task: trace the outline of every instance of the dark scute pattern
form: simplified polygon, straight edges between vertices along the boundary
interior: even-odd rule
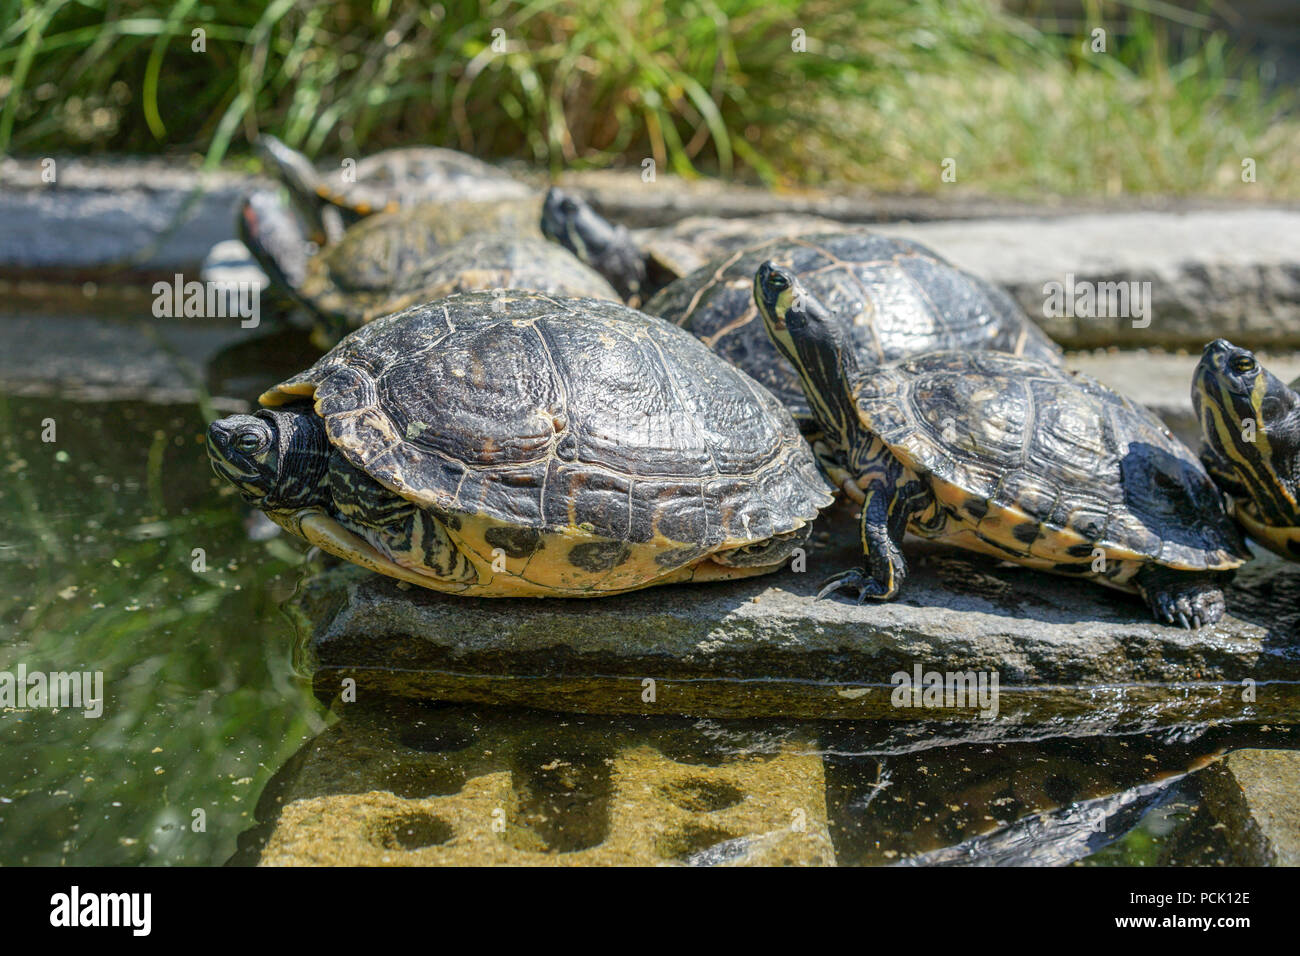
[[[838,314],[852,318],[859,361],[869,366],[938,349],[1013,349],[1024,339],[1027,354],[1044,361],[1059,362],[1060,352],[1003,291],[959,269],[925,247],[909,241],[862,233],[834,233],[774,240],[711,263],[665,288],[646,306],[647,310],[691,331],[772,391],[798,418],[811,415],[794,369],[774,348],[753,305],[751,283],[758,266],[769,258],[794,270],[811,293]]]
[[[1173,454],[1169,449],[1143,441],[1132,441],[1119,463],[1123,478],[1123,493],[1126,506],[1170,541],[1188,547],[1203,547],[1209,530],[1216,526],[1215,516],[1222,514],[1220,494],[1194,459]],[[1225,532],[1230,526],[1225,518],[1222,524]]]
[[[544,547],[541,533],[537,529],[521,527],[494,527],[487,530],[484,537],[488,545],[494,548],[500,548],[509,558],[525,558]]]
[[[655,563],[662,568],[669,569],[680,567],[690,563],[707,553],[707,548],[690,546],[686,546],[661,552],[655,556]]]
[[[559,245],[541,238],[509,235],[488,235],[461,240],[414,271],[400,283],[391,287],[399,291],[405,289],[425,289],[459,281],[461,277],[474,272],[499,272],[509,277],[510,288],[542,292],[615,297],[614,291],[598,273]]]
[[[1012,535],[1019,541],[1027,545],[1031,544],[1041,536],[1041,532],[1039,526],[1034,523],[1026,523],[1012,527]]]
[[[617,541],[605,541],[601,542],[588,542],[575,545],[570,551],[568,557],[571,564],[585,571],[596,573],[611,570],[626,561],[630,555],[630,549],[625,543]]]

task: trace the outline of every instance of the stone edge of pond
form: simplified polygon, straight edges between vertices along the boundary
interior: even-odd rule
[[[586,187],[611,213],[634,220],[654,208],[670,221],[687,215],[722,216],[804,213],[860,224],[928,244],[958,264],[1003,285],[1048,332],[1068,347],[1143,346],[1192,347],[1223,334],[1255,347],[1300,348],[1300,269],[1287,238],[1300,233],[1300,208],[1290,203],[1247,205],[1211,201],[1131,200],[1108,204],[1080,200],[1033,204],[976,197],[886,197],[809,191],[787,194],[707,181],[690,183],[667,177],[645,185],[633,174],[569,177]],[[224,170],[205,174],[186,164],[133,160],[62,160],[57,186],[40,182],[37,159],[0,162],[0,214],[10,226],[0,237],[0,275],[11,287],[36,277],[82,283],[100,278],[125,283],[148,281],[171,272],[192,273],[215,242],[234,237],[234,208],[242,191],[265,181]],[[1065,282],[1069,275],[1077,283],[1150,282],[1150,324],[1119,318],[1086,319],[1045,315],[1045,282]]]
[[[1277,721],[1300,714],[1300,649],[1289,618],[1271,627],[1232,616],[1205,633],[1160,627],[1143,618],[1143,605],[1082,583],[1024,572],[962,571],[963,559],[938,556],[930,567],[923,556],[905,602],[860,607],[811,598],[812,582],[790,572],[731,584],[656,589],[594,601],[517,601],[462,599],[398,586],[385,579],[340,566],[307,580],[292,605],[299,622],[299,671],[311,675],[319,695],[330,698],[349,676],[368,692],[426,699],[518,704],[550,710],[601,713],[912,720],[948,719],[1127,730],[1207,720]],[[895,673],[910,673],[932,671],[998,674],[997,717],[975,704],[964,708],[895,705]],[[1252,621],[1267,620],[1266,606],[1300,588],[1300,568],[1266,560],[1235,586],[1229,600],[1247,607]],[[1050,581],[1052,595],[1035,600],[1032,589]],[[977,592],[961,589],[962,574],[970,574]]]

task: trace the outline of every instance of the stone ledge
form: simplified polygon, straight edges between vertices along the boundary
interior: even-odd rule
[[[1233,212],[1137,213],[1086,214],[1028,221],[980,221],[878,226],[876,231],[924,243],[968,270],[1004,286],[1051,337],[1071,348],[1160,346],[1197,348],[1220,335],[1254,347],[1293,347],[1300,344],[1300,257],[1294,239],[1300,232],[1300,212],[1277,209],[1241,209]],[[1072,274],[1074,283],[1150,282],[1149,326],[1138,329],[1130,318],[1046,317],[1044,285],[1051,282],[1065,283]]]
[[[1300,866],[1300,753],[1286,750],[1247,749],[1234,752],[1207,772],[1203,788],[1205,806],[1216,819],[1228,829],[1230,842],[1242,865]]]
[[[707,586],[674,586],[593,601],[461,599],[413,588],[343,566],[308,581],[294,607],[300,623],[299,667],[312,675],[321,696],[333,697],[345,676],[386,694],[441,700],[521,704],[556,711],[983,721],[974,709],[895,708],[890,677],[897,671],[997,672],[1000,685],[999,723],[1087,725],[1091,731],[1126,730],[1203,720],[1289,722],[1300,712],[1300,567],[1264,557],[1239,574],[1228,598],[1232,614],[1213,629],[1194,633],[1154,624],[1142,602],[1086,583],[1026,571],[917,541],[908,547],[914,570],[903,598],[894,604],[855,606],[840,600],[814,600],[817,581],[854,561],[851,518],[839,513],[834,542],[820,541],[808,554],[808,571]],[[1255,680],[1255,701],[1243,701],[1242,680]],[[646,678],[654,681],[654,702],[643,701]]]
[[[1044,328],[1067,347],[1126,346],[1196,347],[1222,334],[1251,347],[1300,348],[1300,264],[1292,240],[1300,231],[1300,210],[1293,204],[1249,206],[1210,201],[1126,200],[1120,205],[1070,200],[1029,204],[976,197],[886,197],[812,190],[790,195],[711,181],[684,182],[667,176],[648,186],[629,173],[571,174],[563,179],[589,191],[608,212],[636,225],[676,221],[688,215],[734,217],[793,213],[819,216],[921,241],[965,267],[1006,287]],[[233,237],[237,197],[261,180],[226,170],[203,175],[191,166],[152,160],[60,160],[58,185],[41,184],[38,159],[0,161],[0,215],[9,226],[0,236],[0,277],[84,281],[101,277],[136,283],[174,272],[193,273],[214,243]],[[1085,320],[1043,317],[1043,284],[1069,275],[1080,281],[1150,281],[1154,301],[1151,325],[1139,330],[1126,320]],[[543,187],[544,179],[537,171],[520,170],[523,178]]]

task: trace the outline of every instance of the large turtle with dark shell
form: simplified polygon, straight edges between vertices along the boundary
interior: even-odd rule
[[[464,206],[437,204],[374,217],[349,229],[343,240],[300,264],[289,243],[266,241],[274,235],[264,228],[267,221],[255,206],[246,205],[241,230],[243,240],[268,273],[315,316],[317,327],[316,342],[324,348],[337,342],[347,331],[380,316],[457,292],[498,288],[514,288],[565,295],[617,299],[617,294],[598,273],[562,248],[541,238],[536,227],[537,202],[525,201],[493,204],[469,223],[492,231],[466,236],[445,219],[448,214],[465,212]]]
[[[868,370],[860,363],[847,326],[785,269],[770,262],[759,267],[753,292],[772,340],[797,369],[826,443],[850,475],[862,498],[861,533],[866,566],[833,576],[820,593],[849,588],[858,598],[894,599],[903,583],[907,568],[901,547],[905,530],[1037,569],[1082,577],[1143,596],[1159,621],[1193,628],[1213,623],[1224,614],[1223,576],[1250,557],[1212,482],[1193,454],[1150,412],[1093,380],[1045,363],[1005,353],[938,351]]]
[[[1232,513],[1251,538],[1282,556],[1300,562],[1300,378],[1288,387],[1261,365],[1254,354],[1220,338],[1206,346],[1193,378],[1192,399],[1202,430],[1201,458],[1211,476],[1228,497]]]
[[[813,519],[833,496],[787,411],[763,388],[680,330],[614,302],[513,292],[460,294],[380,319],[353,333],[310,368],[261,396],[262,410],[215,421],[208,430],[209,452],[215,471],[277,523],[325,550],[365,567],[435,590],[474,596],[600,596],[663,583],[741,578],[776,570],[807,537]]]
[[[407,207],[452,199],[477,202],[493,202],[527,198],[533,193],[529,187],[474,157],[452,150],[434,147],[410,147],[386,150],[357,161],[354,167],[341,166],[333,173],[323,174],[303,155],[269,134],[260,135],[254,145],[268,169],[282,181],[312,229],[324,236],[323,244],[340,240],[343,230],[363,217]]]

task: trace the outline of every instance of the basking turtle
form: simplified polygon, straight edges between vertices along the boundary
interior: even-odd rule
[[[1219,574],[1241,565],[1249,556],[1208,475],[1192,455],[1152,413],[1091,379],[1049,364],[999,352],[936,351],[865,372],[844,324],[786,269],[768,262],[755,275],[754,294],[774,342],[796,367],[827,444],[839,457],[863,497],[861,532],[866,564],[830,578],[821,595],[846,587],[857,591],[858,600],[895,598],[907,573],[901,545],[905,530],[1041,570],[1092,578],[1109,586],[1143,595],[1159,621],[1197,627],[1215,622],[1225,612]]]
[[[798,274],[805,287],[850,324],[859,364],[871,366],[938,349],[1003,351],[1055,364],[1061,362],[1061,351],[1000,288],[957,268],[924,247],[909,241],[858,232],[838,232],[769,241],[734,253],[668,286],[648,303],[645,309],[689,330],[725,358],[747,371],[786,403],[803,427],[813,428],[813,418],[793,367],[783,359],[767,335],[753,300],[753,276],[763,262],[772,260]]]
[[[350,169],[341,166],[334,174],[322,175],[308,158],[267,133],[255,140],[256,150],[272,172],[286,185],[295,203],[314,230],[319,230],[329,243],[340,240],[343,229],[362,218],[382,212],[454,198],[464,201],[489,202],[530,197],[532,190],[506,174],[469,155],[452,150],[433,147],[414,147],[386,150],[360,160]]]
[[[348,330],[384,314],[459,291],[507,287],[562,294],[616,299],[616,293],[598,273],[537,233],[537,201],[533,200],[474,205],[474,217],[467,218],[466,204],[431,204],[371,218],[349,229],[343,240],[307,260],[296,282],[290,269],[283,267],[283,244],[264,244],[259,210],[245,206],[243,240],[269,274],[317,317],[319,345],[332,345]],[[477,227],[496,231],[476,234]]]
[[[770,394],[682,331],[614,302],[515,292],[461,294],[380,319],[353,333],[309,369],[260,396],[263,409],[212,423],[208,449],[216,472],[285,529],[362,566],[432,589],[474,596],[598,596],[657,584],[743,577],[776,570],[807,537],[811,522],[832,497],[790,415]]]
[[[805,215],[773,215],[734,219],[703,216],[688,217],[671,225],[631,231],[602,217],[579,195],[554,187],[547,193],[542,212],[542,233],[560,243],[607,278],[627,303],[641,308],[658,290],[708,264],[718,257],[770,239],[835,229],[836,221]]]
[[[1231,511],[1250,536],[1264,546],[1291,560],[1300,560],[1300,378],[1288,387],[1264,368],[1250,351],[1238,348],[1221,338],[1206,346],[1193,378],[1192,397],[1203,435],[1201,458],[1210,474],[1229,499]]]
[[[316,249],[308,239],[300,222],[274,191],[256,189],[242,200],[236,228],[241,239],[224,240],[214,245],[201,264],[200,277],[204,282],[229,289],[231,294],[242,287],[257,289],[263,313],[280,313],[290,311],[296,304],[287,291],[291,283],[302,282],[308,258]],[[274,278],[268,275],[266,266],[267,256],[255,257],[243,239],[246,235],[245,220],[259,222],[263,245],[276,250],[274,261],[279,274]]]

